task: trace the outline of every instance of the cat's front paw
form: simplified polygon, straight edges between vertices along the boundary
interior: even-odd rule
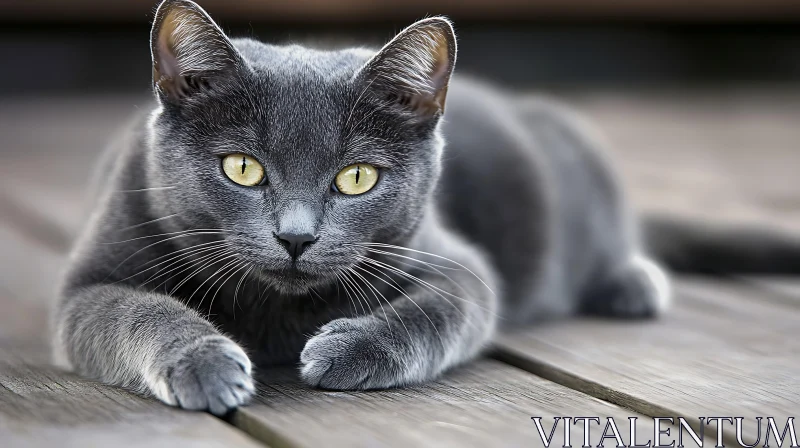
[[[398,334],[396,328],[393,334],[387,323],[371,315],[358,318],[346,318],[334,320],[321,328],[317,334],[308,340],[301,354],[301,378],[311,386],[335,390],[352,390],[379,389],[396,387],[424,380],[424,360],[416,358],[407,333]]]
[[[206,338],[195,346],[190,347],[167,368],[163,378],[157,382],[161,385],[154,388],[153,393],[163,402],[189,410],[206,410],[216,415],[222,415],[246,403],[254,392],[254,385],[251,376],[251,362],[245,353],[236,343],[222,336]]]

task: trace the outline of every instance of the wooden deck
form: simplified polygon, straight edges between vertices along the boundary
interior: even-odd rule
[[[348,447],[363,446],[521,447],[543,446],[531,417],[540,416],[547,432],[557,416],[614,418],[628,444],[628,417],[639,417],[640,442],[652,439],[653,417],[681,417],[745,416],[745,441],[755,440],[755,416],[774,417],[781,427],[800,410],[800,278],[679,278],[674,309],[656,323],[579,319],[551,323],[499,336],[491,352],[426,386],[375,392],[323,392],[300,384],[293,369],[260,371],[258,399],[226,420],[170,408],[119,389],[85,380],[48,365],[47,311],[69,242],[87,215],[83,195],[92,163],[114,130],[145,99],[141,97],[80,98],[4,100],[0,107],[0,360],[0,447],[35,446],[89,447],[136,446]],[[800,232],[800,91],[759,89],[730,91],[620,94],[593,92],[564,96],[597,121],[609,137],[637,208],[728,222],[760,223]],[[572,446],[579,446],[583,439],[582,425],[571,426]],[[724,425],[725,444],[738,447],[732,425]],[[592,442],[596,447],[605,424],[592,426]],[[554,447],[563,445],[563,427],[558,426]]]

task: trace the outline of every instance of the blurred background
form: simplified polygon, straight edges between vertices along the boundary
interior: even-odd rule
[[[460,38],[459,71],[483,75],[509,86],[524,88],[557,86],[575,88],[709,85],[767,82],[793,82],[800,76],[800,30],[800,3],[793,0],[396,0],[200,0],[202,6],[233,36],[251,36],[270,41],[307,39],[380,44],[413,21],[429,15],[444,14],[455,20]],[[75,0],[71,1],[51,0],[24,1],[6,0],[0,3],[2,51],[6,63],[0,92],[9,94],[81,92],[85,93],[135,91],[145,88],[149,79],[147,35],[157,0]]]
[[[643,212],[670,213],[732,223],[756,223],[800,232],[800,55],[800,1],[794,0],[202,0],[198,1],[231,36],[252,36],[268,42],[297,41],[321,46],[380,45],[416,19],[442,13],[454,19],[460,44],[456,72],[487,78],[505,89],[560,98],[591,118],[608,137],[610,147],[636,207]],[[136,111],[150,107],[149,29],[156,0],[0,0],[0,245],[0,345],[26,346],[31,356],[44,353],[45,312],[65,251],[87,215],[83,195],[92,165],[115,131]]]

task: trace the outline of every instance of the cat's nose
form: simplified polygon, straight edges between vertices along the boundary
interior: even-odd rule
[[[307,247],[315,242],[317,238],[313,235],[308,233],[298,233],[285,232],[281,233],[276,233],[275,236],[278,240],[286,249],[294,261],[302,254]]]

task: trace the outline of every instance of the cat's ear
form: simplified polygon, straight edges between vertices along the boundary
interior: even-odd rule
[[[207,86],[210,80],[229,73],[242,63],[241,57],[223,32],[202,8],[190,0],[165,0],[158,6],[151,34],[151,45],[153,80],[155,90],[161,97],[173,102],[179,102],[193,93]]]
[[[393,102],[414,113],[424,117],[437,116],[443,112],[449,82],[456,58],[456,39],[451,22],[445,17],[431,17],[417,22],[402,31],[376,54],[363,69],[371,89],[377,89]]]

